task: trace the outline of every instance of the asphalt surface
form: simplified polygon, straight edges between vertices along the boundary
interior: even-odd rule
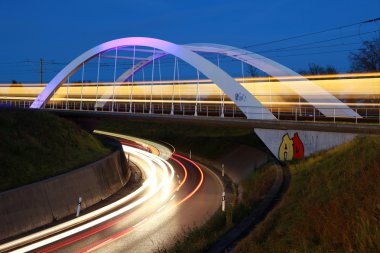
[[[97,226],[70,237],[46,246],[37,250],[39,252],[148,252],[152,252],[160,248],[166,247],[173,243],[176,236],[180,235],[187,227],[201,224],[220,207],[223,187],[218,177],[212,172],[207,169],[202,167],[203,177],[203,182],[201,182],[202,174],[196,166],[184,158],[178,157],[174,157],[186,167],[187,171],[187,179],[178,191],[175,189],[185,177],[185,171],[176,161],[171,161],[175,171],[175,181],[177,185],[173,185],[170,189],[172,193],[169,198],[165,198],[169,192],[160,192],[156,194],[142,205],[124,214]],[[198,190],[194,192],[198,186],[200,186]]]

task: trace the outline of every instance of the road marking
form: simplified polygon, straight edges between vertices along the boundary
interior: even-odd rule
[[[159,208],[156,212],[157,213],[158,213],[166,207],[166,203],[165,205]]]
[[[148,218],[144,218],[144,219],[133,226],[133,228],[135,228],[139,226],[148,220],[146,219]]]

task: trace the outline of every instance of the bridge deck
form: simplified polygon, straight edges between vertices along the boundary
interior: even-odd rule
[[[298,121],[276,120],[252,120],[233,118],[209,117],[197,116],[199,117],[193,117],[177,115],[147,114],[134,114],[130,113],[81,111],[64,110],[42,109],[66,117],[85,117],[90,118],[94,117],[121,118],[133,120],[147,120],[157,122],[180,122],[192,124],[199,124],[214,125],[230,127],[259,128],[267,129],[298,130],[320,131],[329,132],[352,133],[363,134],[380,134],[380,124],[365,124],[343,123],[338,122],[336,123],[320,122]]]

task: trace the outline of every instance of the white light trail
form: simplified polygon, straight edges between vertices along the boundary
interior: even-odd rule
[[[100,224],[135,208],[150,199],[160,191],[164,189],[164,192],[170,193],[170,191],[165,188],[170,188],[174,177],[174,169],[168,162],[157,156],[142,150],[126,146],[123,146],[123,150],[131,155],[130,156],[139,167],[145,171],[143,172],[147,175],[147,179],[140,188],[127,196],[111,204],[92,212],[56,226],[33,234],[7,243],[0,246],[0,251],[7,250],[44,238],[46,238],[39,241],[17,249],[11,252],[24,252],[34,250],[57,241],[63,239]],[[148,191],[142,197],[121,208],[114,211],[106,215],[99,217],[101,215],[129,201],[145,191]],[[156,186],[157,179],[161,177],[160,183]],[[91,219],[95,219],[87,223],[83,223]],[[82,223],[83,224],[73,228],[72,227]],[[158,170],[160,170],[161,176],[158,175]],[[52,235],[54,235],[48,238],[45,237]],[[169,199],[170,195],[165,198]],[[58,233],[58,232],[63,231],[65,232]]]

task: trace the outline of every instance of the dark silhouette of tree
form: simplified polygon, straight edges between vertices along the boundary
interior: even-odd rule
[[[258,77],[259,75],[259,70],[256,68],[250,65],[249,66],[247,71],[248,73],[251,77]]]
[[[83,83],[89,83],[93,82],[89,79],[90,80],[83,80]],[[72,83],[82,83],[82,80],[78,80],[74,82]]]
[[[349,58],[351,62],[351,72],[375,72],[380,71],[380,36],[370,41],[364,41],[363,43],[363,47],[359,49],[360,50],[356,53],[351,53],[349,57]]]
[[[17,80],[12,80],[11,83],[10,87],[22,87],[21,83],[22,84],[21,82],[17,82]]]
[[[300,69],[299,74],[304,75],[315,75],[332,74],[336,74],[337,72],[336,68],[330,65],[328,65],[325,67],[322,66],[314,63],[310,63],[307,70],[301,70]]]
[[[325,69],[325,74],[337,74],[338,72],[334,66],[328,65],[327,65]]]

